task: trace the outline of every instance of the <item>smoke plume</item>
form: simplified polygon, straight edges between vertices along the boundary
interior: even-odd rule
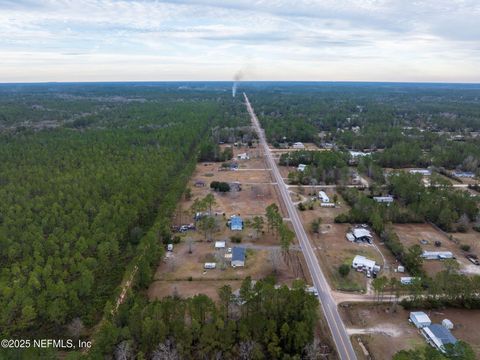
[[[232,97],[235,97],[236,95],[238,83],[241,81],[244,76],[243,72],[242,71],[238,71],[234,76],[234,80],[232,88]]]

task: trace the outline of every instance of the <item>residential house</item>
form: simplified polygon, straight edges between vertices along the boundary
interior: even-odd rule
[[[243,219],[239,216],[232,216],[230,220],[230,229],[233,231],[239,231],[243,230]]]
[[[420,174],[424,176],[430,176],[431,174],[431,170],[427,169],[413,169],[409,170],[409,173],[414,174]]]
[[[353,260],[352,263],[352,267],[356,269],[364,269],[376,272],[380,271],[380,266],[376,265],[375,261],[369,259],[365,257],[360,255],[356,255]]]
[[[232,251],[232,255],[231,266],[235,268],[236,267],[241,267],[245,266],[246,249],[242,247],[233,247]]]
[[[436,348],[443,353],[445,353],[445,345],[450,344],[454,345],[458,340],[451,334],[450,330],[443,326],[439,324],[433,324],[423,328],[422,333],[426,339],[429,344]]]
[[[352,232],[353,235],[355,239],[355,241],[360,242],[365,242],[372,243],[373,237],[369,230],[362,228],[354,228]]]
[[[319,192],[318,196],[321,201],[321,202],[325,203],[329,203],[330,201],[329,197],[327,195],[324,191],[319,191]]]
[[[391,202],[392,204],[394,200],[392,196],[388,195],[389,196],[377,196],[372,198],[378,203],[386,203],[388,206]]]
[[[453,253],[449,251],[423,251],[422,255],[421,255],[424,259],[429,260],[439,260],[450,259],[454,258]]]

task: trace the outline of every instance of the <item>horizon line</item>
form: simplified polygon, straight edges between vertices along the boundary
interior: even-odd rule
[[[83,81],[20,81],[0,82],[0,85],[18,85],[63,84],[102,84],[149,83],[354,83],[363,84],[361,83],[378,84],[432,84],[471,85],[480,85],[480,82],[466,82],[444,81],[396,81],[358,80],[243,80],[239,81],[233,80],[103,80],[93,81],[89,80]]]

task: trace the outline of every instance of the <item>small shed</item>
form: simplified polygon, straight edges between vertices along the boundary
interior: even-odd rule
[[[442,326],[443,326],[448,329],[450,330],[454,328],[454,324],[448,319],[443,319],[442,322]]]
[[[202,180],[196,180],[194,185],[196,186],[194,187],[205,187],[206,183]]]
[[[216,241],[215,244],[215,249],[224,249],[226,246],[226,242],[224,241]]]
[[[242,247],[233,247],[232,252],[232,257],[231,266],[235,268],[236,267],[241,267],[245,266],[246,249]]]
[[[419,311],[417,312],[411,312],[410,315],[410,319],[415,326],[420,329],[431,325],[431,321],[427,314],[424,312]]]
[[[299,164],[297,168],[297,170],[301,172],[305,171],[305,170],[307,166],[306,164]]]
[[[346,233],[346,237],[348,241],[353,242],[355,241],[355,238],[353,234],[351,233]]]

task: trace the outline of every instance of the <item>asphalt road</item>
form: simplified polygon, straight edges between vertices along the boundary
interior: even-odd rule
[[[341,318],[339,314],[337,306],[332,296],[330,288],[321,269],[316,256],[297,212],[290,197],[286,186],[271,153],[266,141],[264,132],[245,93],[244,94],[246,105],[253,124],[258,134],[260,143],[264,150],[266,159],[275,179],[278,184],[278,188],[289,215],[295,232],[298,239],[314,284],[318,292],[319,300],[333,337],[340,359],[345,360],[353,360],[357,358],[348,334]]]

